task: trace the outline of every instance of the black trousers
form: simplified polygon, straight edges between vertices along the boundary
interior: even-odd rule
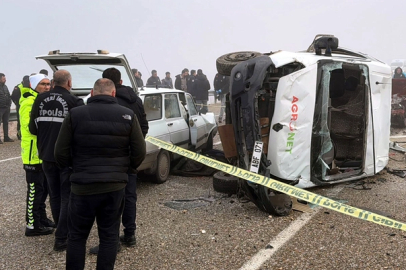
[[[86,246],[86,242],[94,222],[96,219],[99,238],[99,249],[97,259],[97,264],[96,269],[101,270],[110,269],[114,269],[118,246],[119,236],[120,218],[122,214],[124,206],[124,189],[121,190],[112,192],[92,195],[77,195],[72,192],[69,201],[68,224],[68,244],[66,258],[66,269],[70,269],[75,270],[84,269],[85,264]]]
[[[69,168],[60,169],[55,162],[51,162],[43,161],[42,166],[47,179],[51,210],[54,221],[57,225],[57,228],[55,234],[55,239],[58,241],[65,241],[67,238],[68,230],[67,221],[68,211],[68,207],[70,192],[71,185],[69,179],[71,172]]]
[[[9,136],[8,132],[9,128],[8,125],[9,125],[10,107],[6,107],[8,108],[0,108],[0,125],[3,124],[3,130],[4,138],[10,137]]]
[[[26,219],[27,227],[32,228],[37,228],[41,226],[41,220],[46,219],[46,209],[45,201],[48,194],[46,178],[42,170],[39,169],[32,166],[24,166],[26,173],[27,190],[26,203]]]
[[[129,174],[128,177],[128,182],[125,189],[125,202],[124,209],[122,217],[122,223],[124,227],[124,233],[126,236],[130,236],[135,235],[136,225],[136,204],[137,198],[136,189],[137,175],[135,174]]]

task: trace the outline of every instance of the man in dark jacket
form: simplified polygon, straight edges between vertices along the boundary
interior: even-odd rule
[[[72,78],[70,73],[65,70],[59,70],[54,73],[54,88],[50,91],[37,96],[32,108],[29,129],[32,134],[37,135],[38,149],[39,157],[43,160],[42,167],[47,179],[50,199],[51,210],[54,220],[57,225],[57,229],[55,233],[54,251],[65,251],[67,244],[67,236],[68,232],[67,223],[67,216],[70,188],[69,176],[72,171],[67,167],[61,168],[57,166],[54,156],[54,147],[63,121],[69,111],[73,108],[84,104],[83,100],[72,95],[70,92],[72,85]]]
[[[143,85],[143,80],[141,78],[140,72],[136,69],[132,69],[133,74],[134,74],[137,86],[137,87],[141,88],[144,84]]]
[[[0,73],[0,125],[3,124],[3,129],[4,141],[7,142],[11,142],[15,141],[11,139],[8,135],[8,130],[10,111],[11,102],[12,102],[9,91],[6,85],[5,86],[6,81],[6,77],[4,73]],[[0,144],[2,144],[3,143],[0,138]]]
[[[189,74],[189,70],[186,68],[182,70],[182,73],[175,76],[175,89],[181,90],[187,92],[188,92],[187,86],[187,82]]]
[[[115,68],[108,68],[103,72],[102,77],[109,79],[115,84],[116,92],[116,97],[119,104],[132,110],[137,118],[141,128],[144,139],[148,131],[149,127],[142,101],[135,93],[131,87],[122,85],[121,74],[119,70]],[[128,172],[128,182],[125,189],[125,204],[122,218],[122,222],[124,227],[124,235],[120,235],[120,241],[123,245],[130,246],[134,246],[136,242],[135,232],[136,228],[136,205],[137,197],[136,190],[137,172],[133,170]],[[99,249],[99,245],[90,249],[90,253],[97,254]]]
[[[21,140],[21,129],[19,115],[19,111],[20,105],[19,103],[21,95],[21,87],[28,88],[30,88],[29,76],[27,75],[26,74],[23,78],[21,83],[15,86],[11,95],[11,98],[16,107],[17,123],[17,136],[18,140]]]
[[[114,84],[110,79],[97,79],[86,106],[75,107],[67,114],[61,128],[55,147],[55,159],[61,167],[73,166],[73,172],[70,178],[71,184],[71,193],[69,205],[68,224],[69,232],[66,259],[66,269],[85,269],[86,242],[95,219],[97,223],[100,247],[97,259],[96,269],[113,269],[117,253],[119,238],[120,217],[124,207],[124,192],[128,179],[128,171],[137,169],[145,157],[146,151],[145,141],[137,119],[133,111],[118,104],[115,96],[116,92]]]
[[[214,89],[219,97],[219,99],[221,102],[221,107],[219,115],[219,123],[222,123],[223,115],[225,110],[225,106],[226,96],[229,91],[230,84],[230,80],[229,76],[220,75],[218,72],[215,77],[213,85],[214,85]]]
[[[191,70],[190,74],[187,79],[187,87],[188,91],[187,92],[191,94],[194,99],[196,99],[196,93],[197,95],[196,86],[196,70]]]
[[[157,75],[157,71],[156,70],[152,70],[151,75],[152,75],[147,81],[147,86],[152,86],[157,87],[161,84],[161,80],[160,79]]]
[[[199,112],[204,113],[208,111],[207,105],[208,97],[208,90],[210,90],[210,84],[207,78],[203,73],[201,69],[198,69],[196,79],[196,99],[195,97],[197,107]]]

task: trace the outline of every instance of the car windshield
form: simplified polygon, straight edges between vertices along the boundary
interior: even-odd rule
[[[122,85],[132,86],[128,75],[124,67],[116,65],[96,65],[85,64],[83,65],[69,65],[57,66],[57,70],[62,69],[69,71],[72,76],[72,89],[92,89],[96,80],[102,78],[102,74],[105,69],[113,67],[117,69],[121,72]]]

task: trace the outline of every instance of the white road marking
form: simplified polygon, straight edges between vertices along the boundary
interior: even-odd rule
[[[262,249],[256,254],[239,269],[242,270],[255,270],[259,269],[266,261],[270,260],[273,255],[286,243],[305,225],[324,207],[316,207],[312,212],[308,213],[303,213],[298,219],[293,222],[285,229],[274,238],[267,246],[271,246],[274,248]],[[328,191],[327,197],[333,197],[337,195],[345,186],[338,186],[333,188],[329,193]]]
[[[220,141],[212,144],[215,145],[219,145],[223,143]]]
[[[4,162],[17,159],[21,158],[21,156],[16,157],[2,160],[0,160],[0,164],[2,162]]]

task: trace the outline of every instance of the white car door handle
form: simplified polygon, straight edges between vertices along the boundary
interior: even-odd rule
[[[167,126],[172,126],[174,124],[172,123],[168,123]]]

